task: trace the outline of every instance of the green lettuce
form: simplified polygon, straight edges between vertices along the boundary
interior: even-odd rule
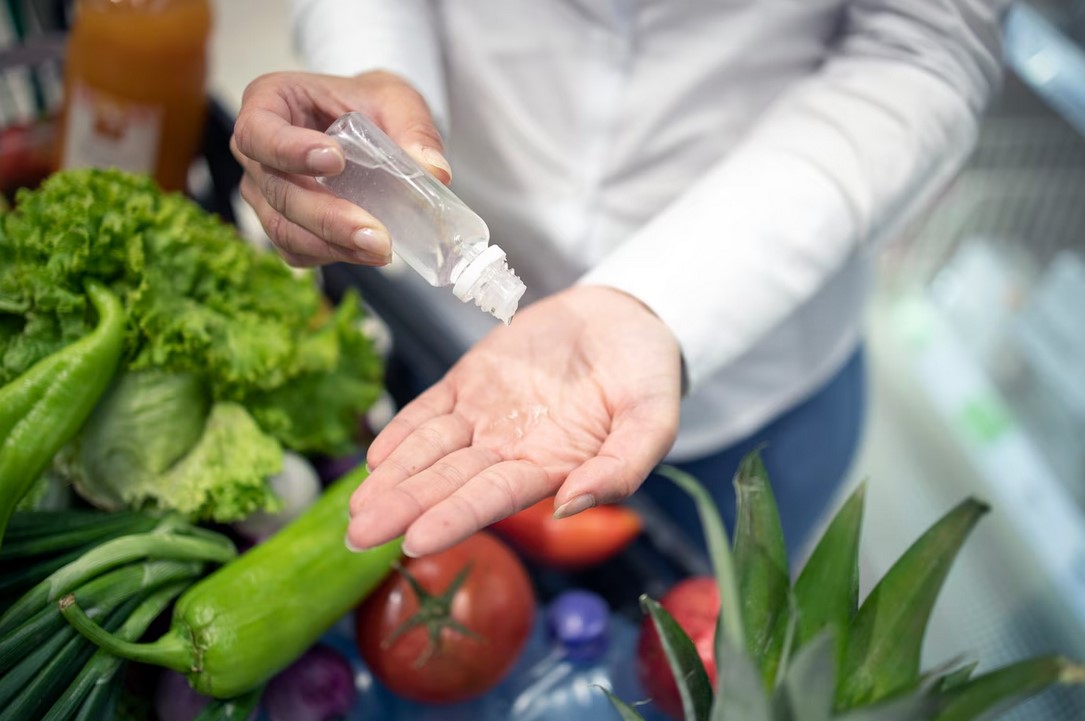
[[[248,470],[232,467],[244,458],[264,475],[277,471],[269,444],[303,453],[341,454],[355,449],[358,418],[381,393],[382,369],[379,358],[361,330],[362,306],[356,293],[347,293],[336,308],[329,308],[310,274],[294,272],[273,255],[241,242],[234,229],[182,196],[161,192],[150,179],[111,170],[77,170],[55,173],[36,190],[19,192],[14,209],[0,216],[0,386],[12,380],[36,362],[88,333],[95,321],[82,287],[88,277],[106,283],[124,302],[129,318],[120,391],[109,392],[115,405],[117,393],[125,393],[126,418],[116,410],[87,422],[79,448],[111,448],[120,455],[107,461],[111,469],[128,464],[125,475],[145,480],[202,468],[216,488],[203,491],[189,477],[172,476],[195,496],[224,505],[221,512],[202,504],[198,512],[215,519],[264,502],[252,499]],[[214,440],[225,432],[211,423],[236,419],[244,431],[230,441],[240,445],[232,456]],[[84,453],[68,456],[68,469],[82,479],[102,477],[100,467],[76,467],[92,461]],[[185,399],[185,413],[155,415],[154,406],[168,407],[178,394]],[[192,507],[194,499],[178,495],[176,506]],[[154,502],[170,507],[169,493],[159,493]]]
[[[280,504],[265,481],[281,470],[283,453],[278,441],[261,430],[244,406],[227,401],[209,405],[200,386],[191,375],[156,372],[124,373],[95,409],[77,440],[58,458],[58,465],[82,496],[99,507],[112,510],[124,508],[176,510],[195,520],[225,522],[240,520],[258,510],[276,511]]]

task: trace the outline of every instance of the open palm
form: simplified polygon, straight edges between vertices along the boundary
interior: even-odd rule
[[[439,551],[489,524],[556,493],[557,515],[570,515],[596,504],[616,501],[632,493],[671,446],[677,429],[680,388],[680,357],[675,338],[659,319],[632,297],[608,288],[579,286],[538,302],[521,312],[510,326],[496,329],[469,351],[440,382],[406,406],[374,441],[367,456],[372,475],[353,495],[348,539],[354,547],[371,547],[405,533],[404,549],[413,556]]]

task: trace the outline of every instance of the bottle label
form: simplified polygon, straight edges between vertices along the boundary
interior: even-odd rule
[[[162,115],[161,108],[151,105],[134,103],[86,86],[80,83],[73,86],[70,96],[62,164],[64,168],[94,167],[101,168],[111,167],[134,173],[153,173],[157,161]]]

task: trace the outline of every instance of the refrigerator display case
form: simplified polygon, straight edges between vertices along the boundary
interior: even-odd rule
[[[1085,1],[1017,3],[1007,18],[1005,39],[1007,82],[981,129],[976,151],[964,170],[904,238],[883,254],[874,321],[890,351],[883,350],[883,364],[905,376],[887,381],[922,397],[910,401],[914,415],[936,425],[968,467],[961,477],[938,482],[985,497],[995,509],[994,530],[958,571],[959,593],[948,589],[939,632],[970,641],[984,665],[1008,662],[1027,654],[1059,652],[1081,658],[1085,650]],[[1085,691],[1063,688],[1031,702],[1005,717],[1019,721],[1041,721],[1085,718]],[[962,649],[959,641],[931,633],[931,654],[938,657],[938,647]],[[931,488],[929,492],[943,505],[950,492]]]

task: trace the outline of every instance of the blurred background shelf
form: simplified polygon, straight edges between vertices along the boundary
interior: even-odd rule
[[[964,648],[988,666],[1035,653],[1085,654],[1085,105],[1085,2],[1017,3],[1006,22],[1007,79],[1002,92],[988,113],[970,163],[918,224],[882,253],[868,327],[873,395],[868,435],[853,473],[872,479],[864,561],[873,579],[924,525],[967,493],[991,501],[994,510],[964,550],[936,611],[925,651],[929,663],[943,662]],[[1005,717],[1017,721],[1056,721],[1085,718],[1085,691],[1061,690],[1024,705]]]
[[[1085,3],[1074,0],[1034,0],[1027,3],[1019,3],[1011,10],[1006,24],[1005,45],[1007,62],[1024,81],[1070,123],[1085,134]]]

